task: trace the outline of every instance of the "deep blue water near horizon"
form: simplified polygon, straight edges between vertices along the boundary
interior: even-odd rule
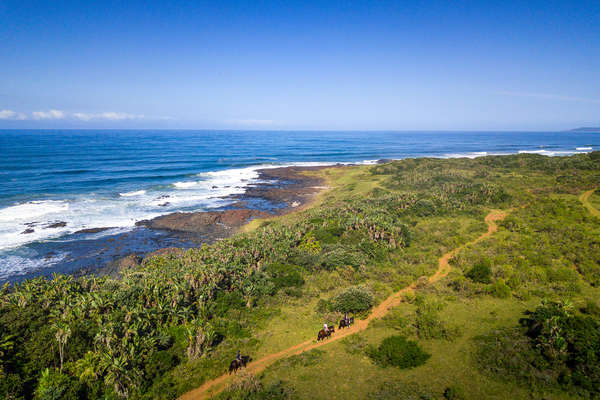
[[[83,265],[72,260],[84,258],[89,263],[106,260],[97,254],[95,243],[117,235],[127,235],[133,228],[136,221],[176,211],[195,211],[224,206],[223,196],[242,193],[245,187],[257,181],[257,168],[308,163],[369,162],[379,159],[398,159],[410,157],[451,157],[532,152],[549,155],[565,155],[600,149],[600,134],[580,132],[417,132],[251,131],[59,130],[0,130],[0,282],[59,271],[64,272]],[[145,252],[163,245],[157,233],[148,233],[145,241],[110,255],[119,256],[128,251]],[[92,234],[74,234],[78,229],[112,227],[109,231]]]

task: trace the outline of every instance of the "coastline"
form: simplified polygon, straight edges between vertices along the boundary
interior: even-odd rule
[[[169,237],[174,237],[195,245],[179,247],[168,245],[146,253],[131,253],[117,258],[101,266],[80,268],[70,273],[75,276],[89,275],[119,277],[121,270],[142,265],[145,259],[159,255],[177,255],[188,249],[225,239],[241,231],[246,230],[252,221],[284,215],[310,207],[318,195],[326,189],[323,178],[309,173],[325,169],[348,167],[355,165],[338,164],[334,165],[310,166],[289,166],[256,170],[259,174],[259,183],[248,186],[244,193],[226,196],[222,199],[232,199],[236,202],[215,211],[179,212],[165,214],[149,220],[136,221],[136,227],[141,227],[152,231],[167,232]],[[269,207],[269,211],[258,208],[266,202],[277,207]],[[100,231],[104,228],[90,228],[90,232]]]

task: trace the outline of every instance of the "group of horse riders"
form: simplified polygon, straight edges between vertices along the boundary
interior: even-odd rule
[[[251,361],[250,357],[246,355],[242,357],[240,350],[238,350],[235,360],[232,361],[229,368],[229,373],[235,372],[239,369],[246,366],[249,361]],[[324,322],[323,329],[318,333],[317,342],[331,336],[331,334],[335,332],[335,327],[331,326]],[[344,313],[344,318],[339,321],[338,329],[349,327],[354,323],[354,317],[348,317],[347,313],[348,312]]]
[[[331,336],[331,334],[335,332],[335,326],[330,326],[326,323],[324,323],[323,328],[318,334],[317,341],[319,341]],[[347,313],[345,313],[344,318],[339,321],[338,330],[343,328],[348,327],[354,323],[354,317],[348,317]]]

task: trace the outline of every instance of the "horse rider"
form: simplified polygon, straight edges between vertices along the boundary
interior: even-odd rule
[[[237,352],[236,360],[241,363],[241,354],[239,348]]]
[[[345,312],[344,315],[345,324],[347,327],[351,324],[349,324],[349,319],[347,315],[347,312]]]
[[[327,324],[328,323],[324,323],[324,328],[323,328],[326,333],[330,332],[329,331]]]

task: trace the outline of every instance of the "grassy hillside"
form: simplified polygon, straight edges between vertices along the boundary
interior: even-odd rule
[[[145,398],[172,399],[224,373],[238,348],[255,360],[312,339],[324,322],[335,323],[346,310],[361,318],[386,297],[417,282],[417,290],[383,318],[372,321],[364,331],[313,350],[277,361],[258,375],[240,374],[220,396],[233,399],[410,398],[586,398],[600,395],[600,336],[598,290],[600,279],[600,224],[578,198],[600,182],[600,153],[551,158],[529,154],[474,159],[411,159],[373,166],[319,170],[330,187],[311,208],[287,216],[253,222],[246,231],[211,246],[190,250],[181,256],[155,257],[136,270],[126,271],[122,280],[57,276],[52,280],[37,279],[3,289],[0,298],[0,398]],[[442,255],[486,233],[485,217],[492,209],[510,212],[493,236],[462,249],[451,261],[452,272],[434,284],[426,284]],[[590,205],[599,207],[598,194],[589,196]]]

